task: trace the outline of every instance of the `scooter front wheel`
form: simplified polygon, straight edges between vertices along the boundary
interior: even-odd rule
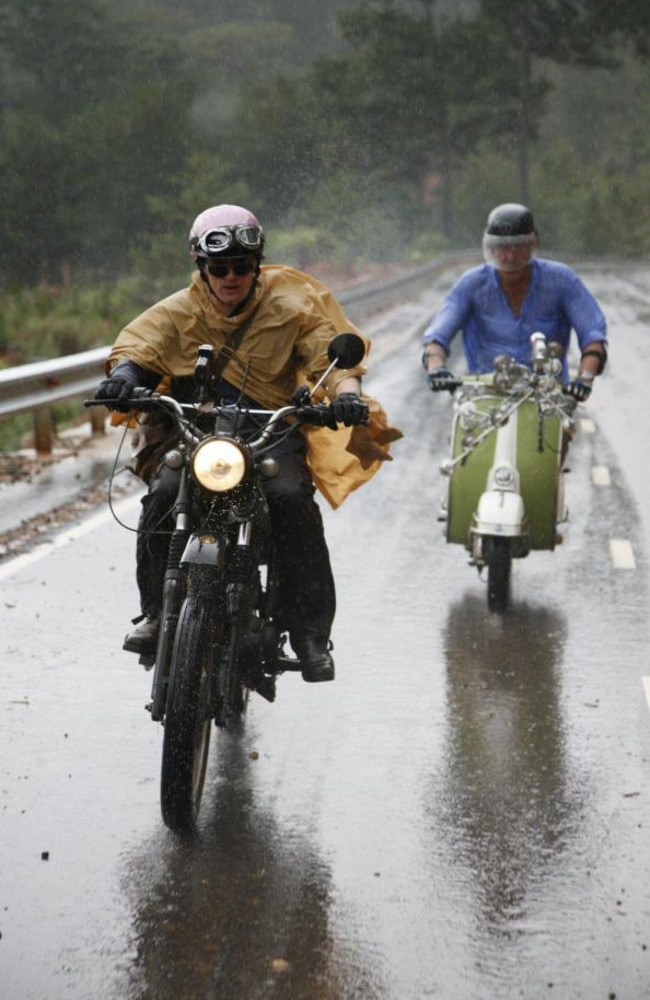
[[[502,613],[506,611],[508,604],[510,588],[511,563],[512,559],[509,539],[501,537],[491,537],[488,561],[488,610],[495,613]]]

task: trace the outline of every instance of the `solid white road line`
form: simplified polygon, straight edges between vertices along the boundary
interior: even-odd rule
[[[595,433],[596,429],[596,425],[594,421],[589,418],[582,418],[579,422],[579,426],[581,431],[585,433]]]
[[[32,550],[0,564],[0,582],[26,567],[37,562],[42,558],[101,527],[113,516],[110,510],[106,507],[73,527],[59,533],[35,546]],[[133,507],[137,498],[130,496],[113,505],[116,514],[122,520],[129,507]],[[137,510],[134,518],[137,520]]]
[[[630,543],[627,539],[610,539],[609,543],[610,553],[614,568],[619,569],[635,569],[636,565],[632,547]]]
[[[650,676],[643,676],[641,679],[644,688],[646,699],[650,710]]]

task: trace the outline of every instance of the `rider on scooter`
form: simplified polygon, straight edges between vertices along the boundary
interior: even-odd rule
[[[531,365],[530,335],[538,330],[561,345],[564,380],[568,391],[577,401],[584,402],[590,395],[594,378],[603,372],[607,359],[607,331],[605,318],[596,300],[571,268],[562,263],[535,257],[539,237],[530,210],[521,204],[507,203],[495,207],[489,214],[483,238],[483,252],[486,263],[466,271],[454,285],[424,332],[422,361],[430,387],[434,392],[452,388],[457,380],[447,366],[451,341],[460,329],[463,334],[463,347],[469,374],[481,374],[493,371],[496,356],[507,355],[520,364]],[[581,355],[577,375],[569,381],[567,358],[572,328],[576,334]]]

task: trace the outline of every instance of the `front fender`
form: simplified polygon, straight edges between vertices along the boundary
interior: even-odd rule
[[[181,566],[194,565],[203,565],[212,566],[219,569],[223,567],[225,558],[225,540],[214,536],[205,536],[193,535],[189,538],[181,559]]]
[[[482,494],[480,498],[472,527],[472,533],[484,535],[498,535],[510,537],[515,537],[523,534],[525,530],[525,512],[523,500],[520,494],[502,490],[490,490]]]

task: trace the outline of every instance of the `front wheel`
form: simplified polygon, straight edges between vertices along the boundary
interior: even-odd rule
[[[511,562],[510,541],[506,538],[492,536],[488,560],[488,608],[491,612],[504,613],[508,605],[510,586]]]
[[[178,832],[190,832],[194,829],[199,812],[207,764],[211,729],[211,696],[215,652],[214,645],[214,610],[202,596],[192,594],[184,601],[177,627],[172,658],[171,686],[168,697],[165,717],[161,777],[161,809],[164,822],[171,829]]]

